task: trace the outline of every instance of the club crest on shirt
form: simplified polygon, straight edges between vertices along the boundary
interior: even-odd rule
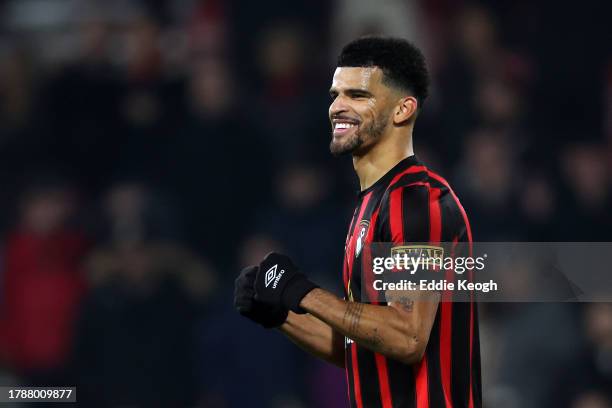
[[[365,238],[367,234],[370,222],[367,220],[362,220],[359,224],[358,234],[356,243],[355,252],[355,258],[357,258],[360,254],[364,244],[365,244]]]

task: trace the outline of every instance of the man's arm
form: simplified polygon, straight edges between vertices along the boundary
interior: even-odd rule
[[[320,340],[333,338],[328,329],[350,338],[359,344],[373,351],[409,364],[420,361],[425,350],[436,313],[439,296],[437,292],[403,292],[395,294],[399,298],[390,298],[387,291],[387,305],[383,306],[345,301],[320,288],[305,277],[287,256],[272,252],[260,263],[255,281],[255,301],[274,306],[279,306],[298,314],[310,313],[331,328],[314,330],[315,335],[308,341],[299,326],[304,323],[314,323],[309,320],[295,320],[291,326],[295,339],[308,350],[327,356],[331,356],[331,342]]]
[[[435,317],[439,300],[439,294],[427,292],[411,292],[395,298],[386,306],[375,305],[345,301],[322,289],[316,288],[308,293],[300,302],[300,307],[325,323],[333,330],[352,339],[357,343],[371,350],[411,365],[421,360],[424,353]]]
[[[297,314],[289,311],[287,319],[279,329],[293,342],[301,348],[313,355],[344,369],[345,366],[344,355],[344,336],[335,330],[329,325],[310,314]]]

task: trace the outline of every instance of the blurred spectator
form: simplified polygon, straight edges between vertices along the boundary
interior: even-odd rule
[[[287,164],[278,174],[275,185],[276,191],[274,205],[269,205],[268,210],[257,217],[254,228],[282,244],[284,250],[291,254],[308,275],[333,291],[339,292],[340,286],[341,266],[345,225],[351,214],[345,211],[346,218],[341,217],[343,210],[336,204],[339,198],[343,198],[341,190],[336,189],[331,180],[325,176],[325,168],[314,163],[298,163]],[[243,250],[249,251],[248,245]]]
[[[95,213],[94,227],[98,236],[98,241],[105,243],[111,242],[117,245],[127,245],[152,240],[156,241],[173,240],[183,235],[176,217],[176,210],[168,199],[161,193],[152,189],[137,179],[126,179],[112,186],[106,193],[102,201],[102,206],[94,211],[101,211],[101,214]]]
[[[249,236],[242,244],[239,258],[240,262],[240,265],[251,265],[258,264],[269,252],[274,251],[282,252],[286,250],[281,242],[276,240],[270,236],[263,233],[256,233]]]
[[[219,304],[212,308],[209,318],[200,323],[198,337],[202,352],[198,361],[202,371],[202,382],[200,386],[202,393],[201,406],[241,408],[246,406],[257,408],[301,408],[315,405],[307,403],[310,398],[307,382],[308,363],[311,359],[302,352],[296,352],[295,345],[274,330],[265,330],[260,326],[243,318],[233,310],[228,308],[228,301],[232,296],[232,290],[222,290]],[[345,387],[328,391],[335,393],[345,391]],[[240,387],[240,392],[235,391],[238,383]],[[341,377],[342,371],[336,370]]]
[[[90,20],[78,26],[77,37],[79,46],[78,53],[59,70],[48,72],[42,97],[45,106],[53,106],[52,110],[47,109],[41,117],[48,133],[48,137],[44,139],[43,147],[46,151],[45,160],[51,166],[65,169],[78,177],[79,185],[94,193],[104,187],[117,159],[116,145],[121,139],[120,131],[121,127],[119,105],[122,87],[116,77],[117,71],[110,58],[110,28],[101,21]]]
[[[499,79],[492,78],[478,83],[475,93],[475,107],[479,116],[479,122],[484,126],[494,128],[498,130],[512,131],[516,127],[521,125],[520,118],[521,109],[525,107],[521,105],[517,89],[510,84]],[[514,143],[523,142],[520,140],[514,140]]]
[[[586,346],[580,348],[576,354],[579,358],[573,366],[560,376],[558,383],[560,392],[551,397],[551,404],[556,402],[558,404],[565,400],[573,400],[573,406],[600,407],[598,406],[608,407],[612,397],[610,393],[612,389],[612,303],[595,303],[583,305],[583,330],[580,338]]]
[[[182,120],[185,107],[184,77],[186,69],[178,70],[174,67],[169,67],[167,55],[163,52],[162,29],[158,21],[146,15],[142,15],[130,22],[125,31],[124,45],[122,49],[125,59],[117,81],[121,85],[118,106],[120,122],[121,149],[115,153],[118,163],[114,166],[112,174],[119,179],[127,175],[145,179],[152,183],[158,184],[163,181],[167,171],[166,152],[169,142],[173,139]]]
[[[199,54],[212,55],[225,54],[228,50],[228,43],[230,39],[229,26],[229,22],[227,16],[227,3],[217,0],[197,2],[189,23],[190,44],[192,51]]]
[[[586,334],[593,347],[593,356],[598,372],[607,379],[612,387],[612,304],[608,303],[603,303],[599,304],[593,304],[586,306],[585,315]]]
[[[467,136],[470,130],[480,126],[510,133],[514,143],[520,146],[524,138],[523,131],[522,115],[528,104],[528,98],[519,99],[529,79],[530,73],[528,57],[503,47],[500,43],[494,16],[485,7],[472,5],[459,10],[449,40],[450,45],[439,74],[439,87],[443,90],[440,115],[445,118],[439,130],[444,141],[438,149],[453,164],[455,159],[454,151],[461,145],[461,136]]]
[[[34,107],[34,90],[35,84],[33,80],[33,66],[30,59],[24,50],[16,49],[8,49],[3,52],[0,58],[3,62],[0,69],[0,95],[2,98],[0,107],[1,129],[4,134],[2,139],[8,138],[6,133],[14,132],[30,126],[30,122],[32,111]]]
[[[252,210],[268,197],[270,173],[274,156],[257,128],[241,108],[241,98],[248,96],[233,75],[232,67],[223,60],[213,57],[200,57],[191,62],[192,73],[188,87],[188,107],[180,124],[170,137],[171,145],[165,148],[165,161],[160,164],[165,173],[163,179],[166,189],[176,196],[181,206],[183,221],[187,229],[189,243],[223,269],[237,267],[233,258],[235,251],[234,243],[242,238]]]
[[[519,236],[517,217],[516,205],[517,191],[521,191],[522,187],[520,181],[524,175],[516,162],[516,146],[502,134],[485,128],[468,135],[465,141],[465,150],[457,173],[458,189],[461,198],[469,214],[474,213],[479,215],[471,218],[471,223],[476,239],[480,241],[495,240],[511,240]]]
[[[329,128],[327,114],[328,98],[324,97],[329,86],[329,77],[322,87],[314,87],[317,78],[308,69],[310,62],[310,53],[313,46],[310,42],[310,34],[298,21],[280,20],[269,26],[259,37],[255,56],[258,66],[259,77],[254,87],[255,99],[253,110],[248,112],[262,130],[262,135],[275,150],[285,155],[297,156],[316,151],[321,153],[321,149],[315,147],[327,146],[329,142]]]
[[[339,0],[336,5],[334,19],[332,23],[332,58],[333,63],[342,46],[359,36],[376,34],[409,38],[418,46],[424,48],[424,54],[429,55],[427,46],[430,45],[425,34],[425,26],[422,22],[425,17],[418,2],[405,2],[397,0],[383,0],[376,2],[364,0]]]
[[[143,15],[131,21],[126,31],[125,54],[127,75],[131,83],[145,83],[156,80],[162,73],[163,64],[162,55],[160,47],[160,28],[157,22],[152,18]]]
[[[576,380],[572,367],[576,367],[581,361],[582,340],[580,336],[568,336],[567,333],[581,333],[576,309],[568,304],[534,303],[505,303],[496,305],[487,304],[495,313],[495,319],[486,320],[482,333],[488,335],[484,342],[494,346],[497,358],[487,363],[497,366],[495,371],[487,373],[483,370],[484,399],[493,406],[531,408],[563,406],[562,402],[568,395],[561,392],[559,385],[563,383],[565,373],[572,376],[572,380]],[[546,331],[541,331],[542,323],[546,321]]]
[[[19,376],[24,385],[63,385],[67,383],[67,365],[73,342],[74,324],[78,314],[78,306],[85,292],[85,281],[81,268],[81,263],[86,253],[88,244],[83,234],[68,224],[74,213],[74,196],[70,188],[62,182],[44,182],[30,187],[21,199],[18,222],[9,234],[5,249],[2,304],[0,319],[0,339],[2,358]]]
[[[571,408],[612,408],[612,403],[607,396],[601,392],[597,391],[590,391],[580,395],[575,398],[570,407]]]
[[[558,241],[562,239],[558,234],[558,229],[555,222],[558,216],[559,197],[557,196],[557,192],[549,178],[535,171],[524,181],[522,194],[520,196],[520,204],[522,222],[521,224],[526,226],[525,236],[531,241]]]
[[[94,250],[88,262],[89,278],[92,288],[84,303],[81,313],[74,356],[74,367],[79,390],[79,400],[87,406],[113,406],[120,404],[134,406],[190,406],[198,399],[195,333],[196,324],[202,313],[201,307],[210,297],[215,287],[215,279],[209,266],[176,243],[151,240],[143,217],[148,200],[142,188],[118,186],[110,194],[107,207],[112,233],[108,242]]]
[[[612,206],[611,184],[612,180],[609,169],[606,162],[608,153],[600,146],[595,144],[575,144],[563,151],[562,168],[565,184],[563,207],[562,237],[567,240],[578,240],[609,241],[611,236],[612,222],[612,217],[609,210]]]
[[[26,178],[19,176],[25,173],[36,172],[47,154],[42,146],[45,140],[44,129],[37,120],[41,113],[40,89],[41,85],[37,77],[37,69],[29,49],[22,44],[0,49],[0,184],[2,188],[0,192],[0,229],[5,230],[9,225],[8,213],[14,212],[15,202],[14,198],[23,187]]]

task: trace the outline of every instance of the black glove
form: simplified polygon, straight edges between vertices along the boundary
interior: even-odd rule
[[[318,286],[307,279],[298,269],[287,256],[272,252],[266,256],[259,266],[255,282],[255,299],[264,303],[275,306],[281,306],[296,313],[302,314],[307,313],[298,305],[305,295]]]
[[[250,266],[242,270],[235,282],[234,301],[234,305],[239,313],[266,328],[273,328],[282,325],[285,321],[288,314],[288,310],[280,306],[274,306],[260,302],[255,299],[255,291],[254,286],[258,268],[257,266]]]

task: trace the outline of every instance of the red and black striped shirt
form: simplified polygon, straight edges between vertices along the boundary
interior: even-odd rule
[[[444,295],[439,305],[423,359],[418,363],[411,366],[371,351],[345,338],[345,361],[350,403],[351,407],[469,408],[481,408],[480,359],[477,308],[475,302],[454,302]],[[373,185],[360,193],[358,202],[347,236],[343,273],[345,296],[350,300],[361,301],[362,268],[360,256],[362,246],[372,242],[408,243],[472,242],[468,218],[457,197],[444,179],[424,166],[414,155],[403,160]]]

